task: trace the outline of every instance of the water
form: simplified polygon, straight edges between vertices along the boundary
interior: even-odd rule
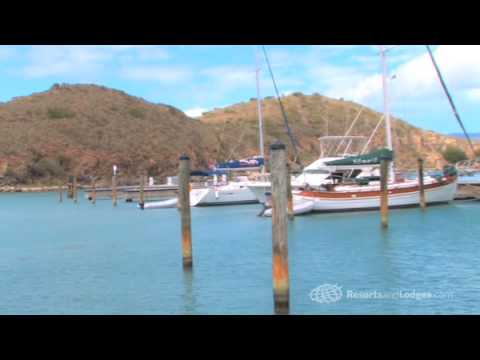
[[[272,314],[273,308],[271,266],[271,219],[257,217],[259,205],[201,208],[192,208],[194,273],[185,273],[182,268],[179,215],[176,209],[140,211],[132,204],[122,202],[114,209],[110,201],[98,201],[95,206],[80,197],[78,205],[66,199],[58,204],[58,194],[1,194],[0,199],[0,314]],[[480,243],[479,202],[463,202],[430,208],[423,214],[419,209],[395,210],[390,212],[390,229],[382,232],[378,212],[298,216],[289,228],[289,250],[292,314],[480,314]],[[336,302],[322,303],[312,301],[310,291],[324,283],[341,287],[342,298],[327,298]],[[348,291],[388,294],[430,293],[432,297],[420,299],[350,298]]]

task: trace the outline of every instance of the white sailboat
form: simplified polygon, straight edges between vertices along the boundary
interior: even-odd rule
[[[190,206],[197,206],[237,205],[258,203],[257,197],[249,188],[251,181],[245,176],[237,176],[235,180],[231,181],[227,181],[227,177],[225,173],[219,182],[218,176],[214,174],[212,183],[205,184],[205,187],[190,189]],[[254,170],[260,168],[264,174],[264,155],[263,132],[263,122],[260,93],[260,68],[258,54],[257,52],[256,61],[256,77],[257,99],[260,142],[260,156],[224,164],[225,168],[215,168],[214,171],[232,172]],[[145,204],[144,209],[150,209],[177,207],[177,198]],[[239,166],[228,167],[232,163]]]
[[[337,184],[331,189],[305,189],[294,194],[294,199],[297,203],[308,202],[313,202],[313,211],[340,211],[361,210],[380,209],[380,181],[373,181],[363,185],[349,185]],[[395,178],[393,161],[391,161],[389,170],[388,199],[389,207],[394,208],[401,207],[418,206],[420,202],[419,179],[409,180]],[[424,182],[425,198],[428,205],[439,203],[447,203],[453,199],[457,189],[457,174],[453,169],[447,169],[441,177],[424,176]],[[383,69],[383,77],[384,113],[387,144],[387,151],[393,154],[393,150],[388,98],[387,69],[386,52],[385,48],[381,47],[381,54]],[[333,169],[352,165],[359,162],[363,162],[365,158],[357,157],[353,157],[326,163]],[[380,156],[370,159],[370,163],[380,163]]]

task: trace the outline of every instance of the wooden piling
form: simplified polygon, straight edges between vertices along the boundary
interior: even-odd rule
[[[273,280],[274,306],[276,314],[289,314],[289,281],[288,258],[288,228],[287,205],[288,201],[287,196],[287,178],[286,147],[280,141],[270,145],[271,186],[272,190],[272,233],[273,257],[272,261],[273,269]]]
[[[117,195],[116,180],[116,176],[115,173],[112,177],[112,202],[114,207],[118,206],[117,205]]]
[[[388,226],[388,183],[389,161],[385,159],[381,159],[381,177],[380,181],[381,193],[381,204],[380,208],[381,212],[381,223],[383,228],[387,228]]]
[[[178,205],[181,215],[182,246],[183,265],[184,269],[192,268],[193,265],[192,250],[191,221],[190,196],[190,158],[186,155],[182,155],[179,160],[179,182]]]
[[[72,199],[74,198],[73,181],[73,176],[69,176],[69,179],[67,185],[67,197],[68,199]]]
[[[78,196],[77,183],[77,179],[75,175],[73,178],[73,197],[74,203],[77,203],[78,201]]]
[[[287,178],[286,180],[287,190],[288,218],[290,220],[294,220],[293,199],[291,184],[291,181],[290,168],[287,162]]]
[[[426,210],[426,201],[424,187],[424,177],[423,164],[423,160],[422,158],[418,158],[418,174],[419,188],[420,206],[422,210]]]
[[[63,201],[63,187],[62,182],[60,182],[59,189],[59,202],[62,203]]]
[[[140,185],[140,193],[139,204],[141,209],[144,209],[145,200],[144,195],[145,177],[142,173]]]
[[[92,204],[94,204],[95,206],[96,202],[96,180],[94,177],[92,181],[93,182],[92,185],[92,194],[91,196]]]

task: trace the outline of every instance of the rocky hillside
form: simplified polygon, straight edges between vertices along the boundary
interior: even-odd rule
[[[205,166],[215,144],[215,136],[203,125],[187,116],[182,112],[170,106],[150,103],[122,92],[93,85],[54,85],[50,90],[25,97],[17,98],[0,106],[0,165],[8,182],[31,183],[46,183],[65,178],[70,174],[76,173],[82,182],[92,175],[109,178],[113,164],[117,164],[124,180],[139,173],[141,169],[145,169],[154,176],[176,173],[178,156],[183,152],[188,152],[196,166]]]
[[[167,105],[150,103],[122,92],[94,85],[54,85],[50,90],[0,104],[0,176],[6,184],[51,184],[65,179],[69,174],[77,174],[81,182],[86,182],[91,175],[109,179],[113,163],[119,165],[121,182],[135,182],[140,171],[147,171],[152,176],[162,177],[176,173],[179,155],[184,152],[189,154],[196,169],[206,167],[209,160],[224,160],[258,154],[258,129],[256,101],[252,100],[206,113],[199,119],[191,119],[179,110]],[[301,159],[305,164],[315,159],[319,154],[318,137],[324,135],[342,135],[362,107],[358,104],[332,99],[318,95],[308,96],[294,94],[283,99],[293,131],[301,146]],[[404,168],[414,168],[417,155],[426,158],[428,167],[441,167],[444,163],[441,153],[447,144],[453,144],[468,151],[466,141],[459,138],[445,136],[416,128],[396,118],[393,122],[394,140],[397,151],[397,166]],[[277,101],[271,98],[264,101],[266,146],[278,138],[289,143]],[[365,107],[351,135],[369,135],[382,115]],[[373,141],[372,149],[384,143],[382,127]]]
[[[303,163],[307,164],[315,159],[319,153],[319,146],[318,137],[326,135],[344,135],[357,115],[362,111],[350,135],[360,135],[369,137],[381,118],[382,114],[352,102],[337,100],[318,95],[307,96],[300,93],[295,93],[282,99],[291,128],[300,145],[300,157]],[[258,154],[258,134],[257,103],[254,98],[249,101],[203,114],[201,122],[214,126],[219,140],[219,157],[241,156]],[[439,168],[445,164],[442,154],[448,144],[457,146],[470,153],[466,140],[456,137],[446,136],[430,131],[417,128],[400,119],[393,118],[392,123],[393,139],[396,152],[396,166],[401,169],[411,169],[416,167],[416,158],[421,155],[426,161],[426,166],[433,168]],[[290,145],[277,99],[271,98],[266,98],[263,104],[265,141],[266,146],[277,138]],[[384,122],[382,123],[371,143],[370,149],[381,147],[385,144]]]

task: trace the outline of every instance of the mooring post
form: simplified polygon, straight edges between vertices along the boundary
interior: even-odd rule
[[[92,191],[92,197],[91,195],[92,204],[96,205],[96,180],[97,179],[93,178]]]
[[[383,228],[387,228],[388,226],[388,183],[389,161],[385,159],[381,159],[381,177],[380,181],[381,195],[381,223]]]
[[[74,198],[73,185],[73,176],[69,176],[67,184],[67,197],[68,199],[72,199]]]
[[[287,192],[288,212],[288,219],[290,220],[294,220],[293,199],[291,184],[291,182],[290,167],[288,163],[287,164],[287,177],[286,182],[287,188]]]
[[[186,155],[182,155],[179,159],[179,182],[178,205],[181,215],[182,246],[183,264],[184,269],[192,268],[193,265],[192,250],[191,221],[190,196],[190,158]]]
[[[426,210],[426,203],[424,187],[424,177],[423,164],[423,160],[422,158],[418,158],[418,178],[419,186],[420,206],[422,210]]]
[[[272,233],[273,257],[272,261],[273,269],[273,286],[275,314],[289,314],[289,281],[288,258],[288,235],[287,198],[287,177],[286,148],[284,144],[280,142],[276,142],[270,146],[271,183],[272,193]]]
[[[63,186],[62,182],[60,182],[59,189],[59,202],[62,203],[63,201]]]
[[[73,181],[73,199],[76,204],[78,201],[78,197],[77,184],[77,180],[76,176],[74,176]]]
[[[142,209],[143,211],[145,202],[144,195],[145,177],[142,173],[141,177],[140,188],[140,193],[139,204],[141,209]]]

